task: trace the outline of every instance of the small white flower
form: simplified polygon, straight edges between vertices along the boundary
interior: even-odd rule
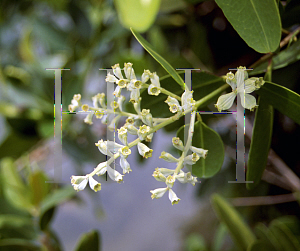
[[[92,120],[94,115],[94,113],[90,113],[85,117],[84,122],[85,123],[91,125],[93,124]]]
[[[168,189],[167,187],[165,188],[160,188],[153,190],[149,191],[152,193],[151,198],[153,199],[157,199],[162,197]]]
[[[143,83],[145,83],[149,80],[151,73],[149,70],[144,70],[144,74],[143,72],[141,79]]]
[[[172,139],[172,143],[174,147],[182,151],[184,151],[184,148],[183,143],[180,139],[179,137],[173,137]]]
[[[123,77],[120,66],[118,65],[120,64],[114,64],[116,65],[112,66],[113,71],[115,76],[116,76],[120,79],[123,79]]]
[[[118,98],[117,102],[119,107],[119,110],[122,111],[123,111],[123,104],[126,98],[124,96],[120,95]]]
[[[156,168],[155,170],[159,171],[160,172],[166,177],[170,175],[173,175],[174,174],[174,170],[169,169],[165,168]]]
[[[110,151],[113,153],[117,153],[119,150],[120,149],[124,147],[124,145],[119,144],[113,141],[105,141],[107,145],[107,147],[109,150]]]
[[[124,63],[124,71],[127,79],[131,80],[132,79],[136,79],[136,77],[134,71],[132,67],[133,64],[131,63]]]
[[[119,151],[123,158],[127,158],[131,153],[131,151],[129,147],[128,146],[124,146],[124,147],[119,149]]]
[[[130,165],[126,159],[121,156],[120,159],[120,163],[121,167],[123,170],[123,174],[129,173],[129,172],[133,170],[130,168]]]
[[[101,190],[101,184],[95,180],[91,175],[89,178],[89,184],[90,188],[96,192]]]
[[[160,181],[165,182],[166,180],[166,178],[158,169],[157,167],[156,169],[153,173],[152,176],[158,181]]]
[[[138,131],[138,135],[140,139],[140,140],[144,140],[147,135],[150,131],[151,128],[149,126],[145,125],[142,126],[141,125]]]
[[[169,189],[169,200],[171,201],[172,205],[177,204],[178,204],[178,203],[180,200],[172,189]]]
[[[178,100],[172,97],[168,96],[167,100],[164,102],[167,103],[169,106],[169,110],[173,113],[174,113],[178,112],[182,110],[182,108],[179,103]]]
[[[117,82],[118,80],[115,76],[109,73],[108,74],[105,80],[107,82]]]
[[[137,144],[139,154],[145,158],[152,157],[152,154],[153,150],[149,148],[144,144],[140,142],[139,141],[138,146]]]
[[[175,180],[176,178],[179,182],[184,183],[190,183],[194,186],[197,181],[197,177],[193,177],[190,172],[186,173],[185,173],[182,171],[180,171],[180,173],[176,175],[175,176]]]
[[[86,186],[88,181],[88,177],[86,176],[72,176],[71,179],[71,183],[74,189],[74,190],[78,191],[83,190]]]
[[[209,150],[205,150],[201,148],[193,147],[195,146],[190,146],[190,150],[194,153],[195,153],[201,157],[205,159],[207,157],[208,151]]]
[[[138,134],[138,130],[134,125],[130,124],[126,124],[127,131],[131,134],[133,135],[137,135]]]
[[[173,176],[169,175],[166,179],[166,181],[165,182],[168,188],[172,188],[174,184],[175,180],[175,178]]]
[[[161,92],[159,88],[160,87],[155,86],[154,84],[150,84],[148,88],[148,93],[149,95],[153,95],[158,96]]]
[[[112,156],[114,155],[109,151],[109,149],[107,148],[107,144],[106,140],[105,143],[102,139],[100,140],[96,143],[95,144],[98,148],[101,153],[105,155]]]
[[[121,95],[122,88],[118,85],[115,89],[113,93],[114,96],[118,97],[122,96]]]
[[[189,87],[185,86],[185,91],[182,95],[181,98],[182,108],[184,111],[187,110],[191,110],[192,108],[195,104],[195,100],[193,98],[193,91],[188,90],[188,88]]]
[[[164,151],[160,154],[162,155],[158,158],[161,158],[166,161],[169,162],[177,162],[180,160],[176,158],[172,155],[171,154]]]
[[[257,106],[255,97],[248,94],[258,89],[265,83],[261,78],[248,78],[248,74],[245,67],[240,66],[234,76],[232,72],[227,73],[226,78],[226,83],[230,85],[232,89],[232,92],[227,94],[221,95],[215,105],[219,111],[225,110],[229,109],[232,105],[238,93],[241,98],[241,104],[245,109],[249,109],[250,111],[254,110]]]
[[[200,158],[200,156],[196,153],[192,153],[194,154],[189,155],[184,158],[184,160],[183,164],[194,165]]]
[[[139,102],[140,94],[140,90],[138,89],[132,89],[130,96],[130,102],[135,103]]]
[[[119,129],[117,129],[118,133],[118,137],[121,142],[125,145],[127,145],[127,131],[126,127],[122,127]]]
[[[119,183],[123,180],[123,175],[122,175],[117,171],[113,169],[108,165],[107,166],[107,162],[102,162],[95,168],[100,170],[96,173],[98,176],[105,174],[105,172],[107,172],[110,178],[115,181]]]
[[[151,127],[153,127],[153,119],[152,114],[151,114],[149,109],[143,109],[141,113],[142,119],[143,122],[147,125]]]

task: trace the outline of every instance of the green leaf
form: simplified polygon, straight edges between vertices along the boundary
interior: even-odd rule
[[[160,4],[161,0],[150,0],[146,1],[140,0],[115,0],[115,4],[117,9],[119,18],[124,27],[129,28],[131,27],[139,32],[145,32],[154,22],[159,9]]]
[[[83,234],[80,239],[75,249],[75,251],[87,251],[85,250],[93,251],[97,251],[101,250],[101,242],[100,237],[98,231],[95,230],[88,233]]]
[[[4,215],[0,215],[0,231],[1,239],[12,238],[17,238],[32,239],[36,237],[35,229],[33,224],[33,220],[31,218],[27,217],[10,214],[6,214]]]
[[[31,173],[29,176],[29,186],[31,190],[32,198],[32,203],[37,206],[38,206],[48,193],[50,184],[45,182],[48,180],[48,179],[44,173],[45,172],[39,171],[38,171]]]
[[[197,164],[192,165],[192,174],[198,177],[203,178],[208,178],[214,176],[221,168],[223,163],[224,157],[224,147],[223,142],[218,133],[213,130],[203,123],[203,122],[199,121],[195,123],[194,130],[192,145],[196,147],[201,148],[208,150],[208,154],[206,159],[202,158],[195,163]],[[177,133],[177,135],[184,143],[184,127],[190,125],[185,125],[180,128]]]
[[[40,212],[40,228],[43,229],[47,228],[47,227],[49,223],[52,218],[54,212],[54,208],[65,201],[68,200],[74,196],[76,192],[75,191],[71,185],[63,188],[61,188],[50,194],[43,200],[41,205]]]
[[[300,124],[300,95],[287,88],[271,82],[265,82],[265,84],[256,92],[267,102],[280,112],[286,115],[296,122],[296,123]]]
[[[1,180],[3,184],[3,192],[6,199],[14,206],[20,209],[26,210],[30,212],[33,207],[34,206],[30,203],[31,199],[30,194],[28,188],[24,183],[21,178],[11,158],[6,158],[2,160],[0,164],[1,168]]]
[[[281,37],[281,22],[277,5],[274,0],[238,0],[240,1],[232,0],[216,0],[216,2],[222,10],[227,19],[245,42],[255,50],[261,53],[266,53],[275,51],[279,45]]]
[[[295,251],[300,250],[300,244],[298,240],[295,236],[285,224],[277,220],[273,220],[271,224],[269,230],[273,233],[280,244],[282,246],[283,250]]]
[[[274,247],[269,243],[265,241],[259,240],[257,241],[255,241],[252,245],[248,247],[247,251],[259,251],[274,250]]]
[[[268,228],[263,223],[259,222],[255,227],[255,233],[257,234],[258,238],[263,240],[264,242],[268,242],[273,248],[273,250],[279,251],[281,250],[279,246],[280,246],[277,239],[276,238],[273,234],[274,233],[270,232]]]
[[[150,55],[165,69],[180,86],[184,89],[185,84],[183,80],[172,66],[161,56],[156,52],[153,48],[139,33],[135,31],[131,28],[131,31],[140,44],[142,45],[145,50],[147,50]]]
[[[227,227],[236,245],[242,250],[247,250],[247,249],[256,239],[254,235],[247,225],[244,223],[241,217],[237,211],[223,198],[219,195],[218,194],[214,194],[211,198],[212,205],[220,221],[224,223]]]
[[[300,40],[298,40],[298,41],[294,43],[289,47],[286,49],[282,51],[272,58],[273,64],[272,70],[273,69],[274,70],[282,68],[287,66],[299,60],[300,60]],[[249,75],[254,75],[259,74],[265,72],[268,64],[268,62],[264,62],[253,69],[254,70],[249,73]]]
[[[39,251],[42,249],[38,246],[34,243],[36,242],[23,239],[12,238],[10,239],[1,239],[0,242],[0,247],[5,247],[4,251],[5,250],[13,251],[18,250],[35,251]],[[2,251],[2,248],[1,249]]]

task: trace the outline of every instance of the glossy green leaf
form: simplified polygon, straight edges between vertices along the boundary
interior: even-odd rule
[[[243,220],[237,211],[224,199],[219,195],[218,194],[214,194],[211,199],[212,205],[220,221],[224,223],[227,227],[236,245],[242,250],[247,250],[247,249],[256,239],[254,235],[247,225],[243,222]]]
[[[300,60],[300,40],[298,40],[298,41],[294,43],[289,47],[282,51],[272,58],[273,63],[273,67],[271,68],[274,70],[282,68],[287,66],[299,60]],[[264,62],[253,69],[253,71],[249,72],[249,75],[253,75],[258,74],[265,72],[268,64],[268,62]]]
[[[119,18],[124,27],[128,28],[132,28],[139,32],[145,32],[154,22],[159,9],[160,4],[161,0],[150,0],[146,1],[142,0],[115,0],[115,4],[117,9]]]
[[[85,250],[93,251],[97,251],[101,250],[101,242],[100,237],[98,231],[95,230],[88,233],[83,234],[80,239],[75,249],[75,251],[87,251]]]
[[[153,48],[138,32],[134,31],[134,29],[131,29],[132,32],[135,37],[145,50],[147,50],[150,55],[165,69],[180,86],[184,89],[184,85],[185,85],[183,80],[179,75],[175,69],[161,56],[156,52]]]
[[[1,161],[1,179],[3,186],[3,192],[6,199],[14,206],[20,209],[31,211],[32,207],[30,194],[27,186],[25,185],[17,171],[16,167],[13,162],[13,160],[9,158],[6,158]]]
[[[194,130],[192,145],[196,147],[202,148],[209,151],[206,159],[202,158],[195,163],[197,164],[192,165],[192,174],[198,177],[203,178],[208,178],[213,176],[221,169],[224,159],[224,147],[223,142],[218,133],[213,130],[206,125],[202,122],[199,121],[195,123]],[[177,131],[177,136],[184,142],[184,125]]]
[[[296,123],[300,124],[300,95],[287,88],[271,82],[265,82],[265,83],[257,92],[262,98],[276,109],[280,112],[286,115],[296,122]]]
[[[257,110],[256,110],[252,136],[248,160],[246,180],[249,181],[253,181],[253,183],[247,183],[246,185],[247,189],[252,189],[258,185],[260,181],[268,160],[268,155],[272,138],[273,123],[274,115],[273,107],[266,102],[263,97],[259,97]],[[265,80],[271,81],[272,75],[271,64],[265,76]]]
[[[281,37],[281,22],[278,9],[275,0],[238,0],[240,1],[232,0],[216,0],[216,2],[222,10],[227,19],[245,42],[255,50],[261,53],[266,53],[275,51],[279,45]]]

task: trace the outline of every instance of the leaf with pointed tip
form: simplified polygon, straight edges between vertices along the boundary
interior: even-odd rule
[[[185,84],[183,80],[172,66],[161,56],[153,49],[152,45],[145,40],[138,32],[134,31],[135,30],[131,28],[131,31],[140,44],[142,45],[145,50],[147,50],[150,55],[165,69],[180,86],[184,89]]]
[[[80,239],[79,243],[78,243],[76,248],[75,251],[87,251],[85,250],[93,251],[97,251],[101,250],[101,244],[100,237],[98,231],[95,230],[88,233],[83,234]]]

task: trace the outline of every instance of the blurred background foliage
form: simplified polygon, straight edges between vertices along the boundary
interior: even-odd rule
[[[141,75],[144,69],[155,71],[161,76],[167,75],[164,70],[138,43],[128,28],[133,25],[174,68],[198,68],[219,76],[240,65],[249,66],[263,56],[248,46],[226,19],[222,11],[214,1],[188,0],[155,0],[151,1],[93,0],[82,1],[76,0],[2,0],[0,11],[0,156],[1,162],[0,205],[0,250],[61,250],[60,240],[50,227],[57,206],[68,200],[77,198],[72,186],[50,183],[54,171],[45,168],[53,153],[52,145],[53,136],[54,74],[44,68],[64,68],[72,69],[62,74],[62,111],[66,110],[74,94],[81,93],[85,101],[98,92],[105,92],[104,78],[106,72],[98,70],[108,68],[117,63],[132,62],[137,75]],[[288,194],[291,190],[282,181],[261,182],[258,187],[250,191],[238,184],[227,184],[235,175],[235,124],[224,116],[206,115],[202,119],[220,134],[226,146],[226,160],[220,172],[211,179],[202,180],[195,198],[202,198],[204,206],[182,230],[182,250],[237,250],[238,248],[229,238],[230,227],[224,223],[220,223],[212,211],[209,199],[215,191],[227,197],[243,197],[281,195]],[[284,198],[281,204],[274,203],[252,206],[229,210],[227,216],[240,214],[252,229],[256,226],[255,234],[263,240],[254,250],[273,250],[272,246],[281,246],[276,250],[297,250],[300,235],[299,222],[299,206],[295,200]],[[82,123],[82,116],[63,115],[63,152],[82,165],[89,163],[95,165],[101,160],[98,151],[94,146],[95,139],[105,137],[106,129],[104,125],[88,126]],[[299,148],[300,133],[299,125],[281,113],[275,111],[272,143],[271,147],[293,172],[299,180],[300,171]],[[277,54],[278,65],[273,72],[272,81],[300,93],[299,41],[292,44],[285,54]],[[283,30],[282,38],[300,26],[300,5],[298,0],[278,1]],[[76,250],[99,250],[101,238],[96,230],[84,235],[78,242]],[[244,200],[232,199],[233,206],[247,206]],[[177,123],[166,128],[168,132],[176,133]],[[161,107],[153,107],[152,114],[159,114]],[[250,123],[254,118],[253,113],[246,113]],[[223,202],[223,198],[213,197],[214,203]],[[246,153],[249,149],[250,139],[246,136]],[[289,243],[293,248],[284,249]],[[202,110],[213,109],[210,105]],[[77,174],[82,174],[83,170],[77,170]],[[276,239],[284,234],[285,238]]]

